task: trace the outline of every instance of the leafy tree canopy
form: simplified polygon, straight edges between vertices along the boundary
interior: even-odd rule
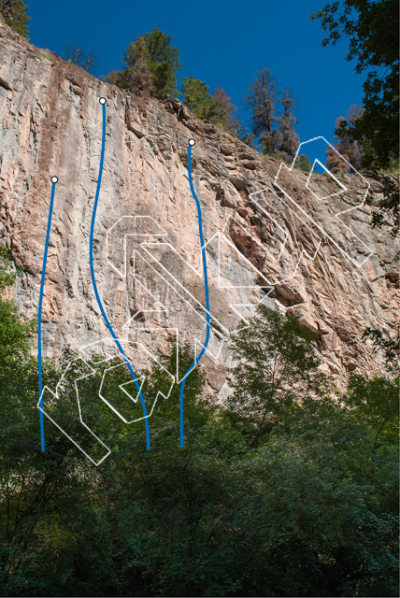
[[[6,288],[12,286],[15,282],[19,272],[12,270],[9,258],[9,249],[0,244],[0,366],[5,364],[5,362],[28,354],[30,346],[30,340],[34,333],[36,328],[36,321],[34,320],[27,322],[22,321],[18,313],[17,307],[14,300],[5,300],[4,295]]]
[[[240,415],[245,435],[249,437],[250,445],[256,445],[263,437],[267,437],[277,427],[281,426],[299,406],[302,398],[314,393],[319,393],[324,389],[323,379],[317,370],[319,363],[314,347],[316,336],[306,327],[300,324],[297,319],[291,316],[287,319],[277,311],[269,312],[265,307],[261,306],[252,326],[241,330],[234,339],[232,346],[232,354],[238,363],[231,369],[233,394],[227,399],[234,420]]]
[[[318,360],[314,350],[314,335],[295,320],[261,310],[235,341],[237,355],[244,361],[231,371],[233,397],[227,409],[206,398],[204,373],[197,367],[187,379],[185,398],[185,448],[179,447],[179,384],[175,384],[168,399],[159,396],[151,421],[152,449],[147,452],[142,421],[125,426],[98,397],[105,369],[113,365],[101,356],[92,356],[98,373],[86,379],[81,398],[81,410],[113,452],[99,467],[94,467],[61,431],[46,420],[46,453],[40,453],[36,358],[8,360],[0,369],[0,418],[2,429],[0,444],[0,595],[7,596],[398,596],[398,485],[397,408],[398,380],[353,378],[347,392],[340,396],[327,380],[318,379]],[[171,380],[166,371],[176,372],[178,356],[174,349],[147,372],[143,393],[149,406],[160,391],[167,395]],[[82,427],[77,416],[76,393],[72,384],[54,407],[74,439],[81,441]],[[50,362],[44,362],[44,382],[53,389],[72,354],[65,353],[60,369]],[[107,389],[113,397],[129,378],[127,371],[116,368]],[[182,376],[193,359],[193,348],[185,347],[179,353],[179,372]],[[6,263],[0,274],[0,289],[11,283],[14,277]],[[10,339],[0,336],[0,350],[10,347]]]
[[[364,147],[363,156],[363,166],[376,169],[389,167],[393,160],[398,161],[399,155],[398,133],[399,127],[399,15],[397,0],[366,1],[354,0],[345,0],[326,4],[322,10],[312,15],[311,19],[320,19],[322,27],[328,34],[321,44],[325,46],[330,43],[334,45],[343,39],[349,39],[349,49],[347,60],[356,60],[356,73],[367,72],[367,78],[364,84],[363,112],[354,124],[344,123],[336,130],[339,136],[347,135],[351,141],[357,141]]]

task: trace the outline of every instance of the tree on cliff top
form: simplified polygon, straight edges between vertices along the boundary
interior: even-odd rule
[[[183,98],[183,103],[191,109],[197,118],[208,120],[216,124],[226,131],[235,132],[240,131],[240,124],[236,117],[237,107],[231,103],[230,98],[224,89],[220,88],[216,88],[213,95],[210,94],[209,88],[205,82],[196,79],[192,76],[183,79],[181,87]]]
[[[278,87],[277,78],[265,67],[262,71],[257,71],[252,84],[248,89],[243,102],[244,106],[251,109],[252,132],[255,136],[259,136],[259,140],[262,145],[264,154],[277,155],[287,160],[295,155],[299,143],[299,139],[293,126],[297,122],[293,114],[295,100],[289,90],[284,91],[283,98]],[[280,102],[283,107],[283,113],[277,117],[277,106]]]
[[[243,129],[237,117],[237,107],[231,103],[231,98],[223,88],[216,88],[213,95],[215,104],[215,109],[214,109],[216,121],[219,124],[226,130],[235,133],[237,133]]]
[[[197,118],[205,119],[209,119],[213,111],[213,98],[208,87],[205,82],[196,79],[192,76],[183,78],[181,87],[183,96],[183,102],[187,107],[191,109]]]
[[[307,155],[303,154],[302,154],[297,158],[296,162],[296,166],[302,170],[306,172],[311,172],[312,166],[309,159]]]
[[[275,76],[273,76],[270,70],[265,68],[255,74],[252,85],[248,89],[244,99],[244,106],[251,109],[252,127],[252,132],[257,136],[261,134],[270,133],[276,120],[275,115],[275,104],[277,97],[277,81]]]
[[[140,36],[137,41],[129,46],[129,64],[122,72],[116,71],[111,71],[107,77],[108,82],[112,83],[124,89],[128,89],[134,93],[143,97],[149,96],[153,95],[156,90],[153,80],[152,73],[147,63],[149,52],[144,37]]]
[[[14,29],[18,33],[27,38],[29,37],[29,31],[27,25],[31,19],[26,15],[27,5],[21,0],[0,0],[0,11],[4,17],[5,23]]]
[[[179,60],[179,49],[172,46],[172,36],[164,34],[161,30],[155,28],[149,33],[145,33],[131,43],[125,52],[124,57],[127,66],[122,73],[122,77],[121,82],[124,82],[123,77],[130,74],[137,77],[140,72],[144,76],[140,77],[141,81],[147,73],[145,66],[149,69],[152,80],[147,77],[149,89],[153,94],[152,86],[154,85],[154,94],[156,98],[161,98],[168,94],[176,94],[177,78],[177,72],[181,67]]]
[[[277,146],[278,154],[288,161],[295,155],[301,141],[295,131],[294,126],[297,122],[297,120],[293,115],[295,103],[295,99],[288,89],[284,91],[284,97],[280,100],[283,106],[283,114],[277,118],[279,126],[279,139],[277,139]]]

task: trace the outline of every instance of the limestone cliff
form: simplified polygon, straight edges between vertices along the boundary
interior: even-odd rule
[[[107,99],[106,140],[104,170],[97,214],[94,247],[96,279],[107,314],[119,338],[138,342],[131,358],[139,366],[159,347],[164,350],[177,336],[194,341],[198,351],[205,337],[204,293],[197,214],[188,179],[188,140],[194,138],[192,165],[194,186],[201,203],[210,284],[211,340],[204,362],[210,387],[223,398],[229,334],[253,314],[257,303],[293,312],[318,335],[324,368],[343,381],[354,368],[367,374],[379,367],[379,362],[361,336],[365,327],[372,326],[392,337],[399,315],[398,275],[393,261],[398,248],[387,232],[370,229],[370,208],[363,203],[368,192],[377,200],[383,196],[380,182],[350,174],[338,183],[328,177],[285,167],[258,153],[210,123],[198,120],[173,97],[162,102],[137,97],[90,75],[47,50],[35,48],[0,21],[0,241],[10,247],[15,264],[26,267],[15,293],[18,306],[27,317],[36,317],[51,189],[51,175],[58,175],[44,294],[44,355],[56,358],[67,344],[75,351],[109,336],[93,294],[89,268],[89,231],[99,169],[102,127],[101,95]]]

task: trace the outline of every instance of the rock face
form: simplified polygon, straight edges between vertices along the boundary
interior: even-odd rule
[[[392,262],[399,248],[387,232],[370,229],[370,208],[362,203],[369,192],[378,200],[382,197],[382,184],[356,175],[346,175],[338,182],[326,175],[305,173],[261,155],[210,123],[198,120],[177,99],[158,100],[136,97],[90,75],[51,52],[34,47],[0,21],[0,240],[11,248],[13,263],[26,268],[16,290],[17,305],[27,317],[36,317],[51,192],[51,175],[59,176],[56,187],[45,284],[42,321],[45,357],[58,357],[68,344],[74,352],[109,336],[94,295],[89,266],[89,234],[99,172],[102,134],[102,108],[98,98],[106,97],[106,134],[104,166],[94,233],[94,269],[100,296],[117,337],[129,342],[129,358],[139,368],[178,339],[189,339],[198,354],[204,341],[206,326],[205,296],[197,212],[188,177],[188,141],[195,139],[192,155],[193,185],[201,206],[210,291],[211,336],[204,362],[210,390],[223,399],[226,392],[225,374],[230,333],[245,323],[261,300],[267,307],[290,311],[318,334],[323,367],[344,383],[348,372],[356,368],[367,375],[381,366],[369,346],[361,340],[365,327],[379,328],[392,337],[399,317],[398,275]]]

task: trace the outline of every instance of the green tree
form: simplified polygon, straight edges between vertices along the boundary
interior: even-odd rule
[[[311,172],[312,166],[310,162],[308,157],[304,154],[301,154],[298,158],[296,162],[296,166],[302,170],[306,172]]]
[[[177,73],[182,66],[179,60],[179,49],[172,46],[172,36],[164,34],[161,30],[154,28],[151,32],[145,33],[134,42],[129,45],[124,55],[124,59],[127,64],[126,75],[133,70],[138,70],[138,62],[144,62],[150,71],[152,78],[152,83],[155,87],[154,97],[161,98],[168,94],[175,95],[177,92],[176,88],[177,84]],[[143,70],[143,64],[141,64],[139,69]]]
[[[237,133],[240,129],[240,125],[236,115],[237,108],[231,103],[230,98],[222,88],[216,88],[212,96],[206,83],[196,79],[192,76],[183,79],[181,87],[183,98],[183,103],[189,107],[194,113],[197,118],[208,120],[216,124],[226,131]]]
[[[289,161],[295,154],[299,144],[299,139],[294,129],[294,125],[297,121],[293,114],[294,110],[295,99],[287,88],[282,95],[276,78],[268,69],[264,68],[256,73],[252,84],[248,89],[243,101],[244,107],[251,109],[251,127],[252,133],[260,142],[264,154],[273,156],[279,159]],[[284,109],[279,116],[278,107],[280,103]]]
[[[347,393],[347,403],[357,414],[357,416],[362,418],[365,426],[375,435],[375,443],[382,442],[382,439],[388,439],[394,446],[398,440],[399,425],[398,403],[399,391],[399,376],[393,379],[389,379],[383,376],[374,376],[370,381],[359,375],[353,375],[350,380]]]
[[[36,329],[36,320],[32,320],[27,322],[22,320],[18,312],[16,304],[14,300],[4,300],[4,293],[7,287],[12,287],[21,271],[13,271],[9,257],[10,252],[8,248],[0,244],[0,366],[4,366],[5,362],[20,356],[26,356],[30,348],[30,341]]]
[[[26,15],[27,5],[21,0],[0,0],[0,11],[4,17],[5,23],[13,28],[16,32],[29,39],[29,31],[27,25],[31,19]]]
[[[322,10],[312,15],[312,19],[320,19],[322,27],[329,35],[323,40],[322,45],[335,44],[346,37],[349,41],[349,51],[346,60],[356,60],[355,69],[357,73],[367,72],[367,78],[364,85],[363,112],[353,125],[343,121],[337,131],[338,136],[346,136],[352,141],[356,141],[364,147],[362,159],[363,166],[376,169],[388,167],[393,159],[398,161],[399,155],[398,133],[399,129],[399,19],[398,2],[394,0],[382,0],[378,2],[370,2],[355,0],[342,0],[324,6]]]
[[[276,311],[269,312],[265,307],[261,306],[258,314],[251,326],[243,329],[235,336],[232,346],[232,355],[238,363],[231,370],[231,386],[234,392],[227,399],[232,416],[243,428],[244,433],[248,436],[250,445],[256,446],[264,436],[268,437],[273,430],[283,424],[301,404],[301,399],[312,394],[321,393],[324,388],[324,380],[317,370],[319,362],[313,346],[317,336],[291,316],[287,319]]]
[[[114,70],[109,73],[107,77],[107,81],[124,89],[128,89],[134,93],[143,97],[154,95],[156,88],[153,81],[153,76],[148,64],[148,49],[144,37],[140,36],[137,41],[131,44],[125,54],[125,60],[129,65],[122,71],[118,71]]]
[[[205,82],[196,79],[192,76],[187,78],[183,78],[181,87],[183,98],[183,103],[191,109],[197,118],[208,119],[214,114],[215,103],[208,87]]]
[[[55,425],[46,425],[46,453],[40,453],[37,401],[37,359],[15,352],[0,369],[0,418],[2,429],[0,444],[0,595],[7,596],[398,596],[398,415],[397,410],[398,380],[352,378],[348,391],[341,395],[317,376],[312,334],[293,319],[261,312],[238,336],[237,349],[249,369],[239,370],[241,389],[232,378],[233,392],[250,399],[245,406],[240,400],[238,414],[216,405],[204,396],[205,374],[197,367],[188,377],[185,395],[185,448],[179,447],[179,383],[175,383],[167,400],[159,396],[151,421],[152,451],[146,451],[143,421],[123,426],[110,409],[103,411],[98,392],[104,373],[114,363],[100,355],[91,357],[98,372],[86,381],[81,397],[85,415],[97,421],[100,436],[113,446],[111,455],[96,469]],[[146,375],[143,392],[149,407],[160,391],[168,395],[171,379],[167,372],[185,372],[193,360],[193,351],[186,346],[167,355],[158,354],[158,363]],[[268,404],[269,429],[256,443],[241,433],[260,423],[258,404],[261,393]],[[72,436],[79,439],[81,425],[72,421],[69,403],[77,405],[73,384],[60,403],[64,403],[63,425],[72,425]],[[60,370],[45,360],[44,375],[46,384],[53,389],[72,356],[66,350]],[[119,386],[130,380],[127,368],[116,368],[107,390],[116,398]],[[9,268],[2,268],[0,280],[8,286],[15,277]],[[317,400],[315,385],[321,384]],[[4,337],[2,349],[10,342]]]

